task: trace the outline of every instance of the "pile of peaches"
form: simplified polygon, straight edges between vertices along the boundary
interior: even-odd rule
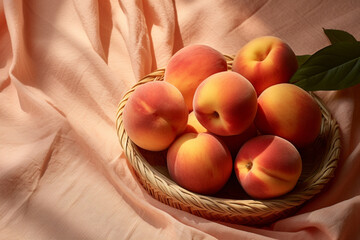
[[[320,133],[322,115],[319,106],[309,93],[288,81],[298,69],[297,59],[292,49],[281,39],[271,36],[266,36],[252,39],[236,53],[231,69],[228,68],[226,59],[220,52],[206,45],[192,45],[184,47],[173,55],[166,66],[163,81],[152,81],[138,86],[128,99],[123,111],[123,120],[124,128],[130,139],[139,147],[151,151],[166,151],[167,168],[172,179],[182,187],[196,193],[209,195],[214,194],[224,187],[234,170],[239,183],[249,196],[256,199],[265,199],[277,197],[287,193],[296,186],[302,171],[301,149],[312,144]]]

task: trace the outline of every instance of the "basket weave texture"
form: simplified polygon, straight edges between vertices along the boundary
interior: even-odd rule
[[[165,152],[151,152],[143,150],[136,146],[129,138],[123,126],[122,113],[128,99],[135,89],[141,85],[151,81],[162,81],[165,69],[158,69],[143,78],[128,91],[123,97],[119,104],[116,119],[116,128],[120,144],[123,149],[129,163],[131,169],[137,177],[139,181],[149,194],[161,202],[173,207],[210,220],[217,221],[248,225],[259,225],[268,224],[274,221],[288,216],[292,214],[302,205],[321,191],[334,175],[340,153],[341,146],[339,128],[337,123],[332,117],[324,104],[314,93],[310,93],[320,107],[322,114],[322,125],[321,132],[315,143],[309,147],[300,151],[303,159],[303,170],[298,183],[292,191],[278,198],[263,200],[258,200],[252,199],[243,192],[236,181],[233,176],[227,185],[224,190],[214,196],[207,196],[194,193],[187,190],[176,184],[170,177],[167,171],[166,166]],[[229,70],[231,69],[233,58],[229,56],[224,56],[227,60]]]

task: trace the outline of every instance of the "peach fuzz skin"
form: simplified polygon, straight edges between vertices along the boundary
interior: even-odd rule
[[[239,74],[231,71],[215,73],[202,82],[197,89],[194,96],[193,104],[195,115],[199,122],[207,129],[211,132],[223,136],[227,136],[240,134],[248,128],[253,122],[257,109],[257,96],[253,87],[249,81]]]
[[[197,87],[202,81],[212,74],[223,71],[227,71],[227,64],[226,60],[222,54],[209,46],[197,44],[199,45],[190,45],[181,49],[171,57],[166,68],[164,76],[164,81],[171,83],[180,90],[184,97],[186,105],[187,105],[189,112],[193,110],[192,102],[193,104],[193,97]]]
[[[296,147],[300,148],[305,147],[313,143],[319,134],[321,129],[322,120],[322,116],[320,108],[311,95],[301,88],[289,83],[282,83],[270,87],[261,94],[258,99],[258,111],[254,122],[259,131],[263,134],[270,134],[277,135],[286,139],[293,143]]]
[[[214,135],[219,138],[223,141],[230,151],[234,159],[240,148],[246,141],[258,135],[257,129],[256,128],[254,124],[251,124],[249,128],[248,128],[240,134],[236,135],[226,136]],[[188,123],[186,128],[184,132],[190,132],[197,133],[210,132],[204,127],[203,127],[197,119],[194,112],[190,112],[188,119]]]
[[[177,88],[170,84],[162,81],[155,81],[146,83],[137,87],[128,100],[124,108],[123,115],[123,120],[124,128],[130,138],[135,144],[144,149],[152,151],[160,151],[168,148],[175,138],[185,130],[188,118],[188,111],[182,95]]]
[[[286,140],[280,137],[272,135],[261,135],[250,140],[243,145],[238,154],[235,160],[234,167],[237,178],[245,191],[252,197],[258,199],[267,199],[277,197],[287,193],[294,188],[301,174],[302,168],[302,162],[300,154],[293,144]]]
[[[171,178],[179,185],[190,191],[202,194],[213,194],[219,191],[227,182],[232,172],[233,163],[230,152],[224,144],[211,134],[207,133],[185,133],[178,138],[170,147],[167,154],[167,165]]]
[[[249,80],[253,85],[258,95],[259,95],[268,87],[278,83],[287,83],[296,71],[298,67],[297,59],[295,54],[288,44],[287,44],[282,40],[276,37],[270,36],[262,36],[264,37],[259,37],[252,40],[242,47],[237,53],[234,59],[232,70],[239,73]]]

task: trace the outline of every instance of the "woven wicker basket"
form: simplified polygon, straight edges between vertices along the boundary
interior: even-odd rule
[[[306,201],[310,199],[320,192],[334,175],[340,153],[340,137],[338,125],[324,105],[316,95],[312,93],[311,94],[321,108],[323,118],[321,132],[315,143],[306,149],[302,149],[301,153],[303,161],[303,170],[298,183],[292,191],[287,194],[277,198],[265,200],[253,200],[243,191],[233,174],[227,184],[219,193],[214,196],[207,196],[194,193],[187,190],[181,187],[171,180],[166,167],[166,152],[154,152],[146,151],[137,147],[129,138],[123,126],[122,113],[127,101],[129,97],[136,88],[141,85],[151,81],[163,81],[164,69],[160,69],[143,78],[126,93],[119,104],[117,113],[116,126],[118,137],[121,145],[126,155],[131,168],[144,188],[156,199],[168,205],[214,221],[219,221],[249,225],[261,225],[270,223],[278,219],[283,218],[292,214]],[[227,60],[229,69],[231,69],[233,57],[225,56]]]

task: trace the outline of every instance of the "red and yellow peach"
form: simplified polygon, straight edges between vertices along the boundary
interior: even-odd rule
[[[184,132],[201,133],[208,132],[208,130],[202,125],[201,124],[197,119],[194,111],[193,111],[189,113],[188,117],[188,121],[187,126]]]
[[[175,142],[169,147],[167,155],[167,165],[171,178],[179,185],[191,191],[202,194],[213,194],[219,191],[227,182],[231,174],[233,165],[231,155],[226,146],[217,138],[211,134],[207,133],[185,133],[175,140]]]
[[[245,78],[239,74],[231,71],[227,71],[225,72],[215,73],[203,81],[198,87],[194,96],[193,104],[195,115],[199,122],[209,131],[218,135],[226,136],[239,134],[246,130],[252,124],[256,114],[257,108],[257,95],[251,83]]]
[[[252,197],[258,199],[265,199],[277,197],[287,193],[294,188],[301,174],[302,168],[302,162],[300,154],[293,144],[286,140],[280,137],[272,135],[263,135],[254,138],[245,143],[241,148],[236,158],[234,165],[235,172],[238,179],[244,190]]]
[[[288,44],[285,43],[282,39],[272,36],[262,36],[254,39],[250,41],[239,50],[236,55],[232,66],[232,70],[239,73],[249,80],[253,85],[258,95],[260,95],[266,88],[275,84],[288,82],[297,69],[298,65],[295,53],[293,51]]]
[[[299,148],[307,146],[315,141],[320,132],[322,121],[322,116],[320,108],[310,94],[301,88],[289,83],[282,83],[267,88],[258,98],[258,110],[255,119],[255,125],[262,134],[268,134],[277,135],[286,139]]]
[[[178,89],[169,83],[161,81],[154,81],[138,86],[130,96],[123,110],[123,120],[124,128],[131,140],[140,147],[152,151],[159,151],[168,148],[175,138],[185,130],[187,124],[188,112],[183,96]]]

